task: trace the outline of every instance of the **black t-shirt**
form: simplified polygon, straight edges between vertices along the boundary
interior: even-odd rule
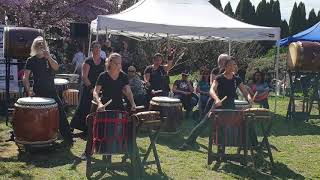
[[[129,83],[128,78],[126,74],[122,72],[120,72],[119,77],[115,80],[112,79],[108,73],[109,72],[104,72],[99,75],[96,85],[102,86],[101,91],[102,89],[102,97],[101,99],[103,104],[107,103],[111,98],[112,100],[111,104],[107,106],[107,109],[112,110],[124,110],[124,108],[122,100],[123,95],[122,90],[123,89],[125,85],[129,85]]]
[[[151,89],[154,90],[159,90],[168,91],[169,89],[169,84],[168,80],[167,73],[165,70],[163,65],[159,65],[161,66],[157,69],[154,69],[152,65],[148,66],[147,66],[144,72],[144,74],[149,73],[150,75],[150,79],[149,81],[151,85]]]
[[[217,76],[216,80],[218,83],[217,92],[218,90],[218,96],[220,100],[227,96],[227,99],[223,101],[222,106],[222,108],[227,109],[235,109],[235,105],[234,101],[237,95],[236,92],[237,87],[242,83],[242,82],[241,78],[237,76],[233,76],[233,78],[232,79],[228,79],[222,74],[218,76]]]
[[[50,65],[50,64],[47,59],[43,58],[39,58],[35,56],[28,58],[25,67],[26,70],[30,70],[32,72],[33,76],[34,83],[33,86],[33,90],[36,95],[45,94],[49,94],[56,93],[54,82],[54,75],[55,77],[54,71]]]
[[[96,65],[94,62],[93,58],[91,57],[88,58],[83,62],[89,65],[90,67],[90,69],[88,73],[88,78],[93,85],[96,84],[97,79],[100,74],[105,71],[105,60],[101,58],[101,60],[100,64]]]
[[[190,92],[190,91],[189,87],[188,82],[191,83],[187,80],[177,80],[174,82],[175,83],[173,84],[177,86],[177,90],[180,90],[186,92]]]

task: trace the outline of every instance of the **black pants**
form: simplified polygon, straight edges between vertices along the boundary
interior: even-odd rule
[[[191,112],[192,110],[192,105],[191,103],[192,97],[191,93],[190,95],[179,94],[175,94],[174,97],[180,99],[184,108],[186,111],[187,112]]]
[[[72,137],[70,127],[67,118],[67,116],[64,110],[62,102],[60,98],[57,94],[56,92],[38,92],[34,94],[36,95],[34,96],[40,97],[51,98],[55,100],[58,105],[59,115],[60,119],[59,124],[59,129],[60,133],[65,141],[70,142],[72,142]]]

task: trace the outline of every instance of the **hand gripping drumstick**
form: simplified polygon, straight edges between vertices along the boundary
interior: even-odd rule
[[[252,99],[252,102],[254,102],[258,93],[257,91],[256,91]]]
[[[213,110],[214,112],[215,106],[216,105],[212,105],[212,106],[209,112],[207,114],[209,115],[206,117],[210,117],[212,112]],[[226,95],[225,97],[223,97],[220,101],[221,103],[228,98],[227,97]]]

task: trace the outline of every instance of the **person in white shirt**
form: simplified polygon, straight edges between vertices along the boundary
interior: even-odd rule
[[[82,69],[82,65],[84,61],[85,57],[84,53],[81,51],[81,47],[79,47],[81,46],[77,47],[77,52],[74,56],[72,62],[72,64],[75,64],[75,67],[74,74],[79,74],[81,77]]]

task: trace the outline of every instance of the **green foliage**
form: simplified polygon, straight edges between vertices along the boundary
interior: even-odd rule
[[[209,2],[214,6],[221,11],[223,11],[222,6],[220,0],[210,0]]]
[[[225,7],[224,9],[224,13],[231,17],[234,17],[235,16],[231,5],[230,2],[228,2]]]
[[[300,2],[298,6],[299,20],[299,26],[300,24],[299,29],[300,27],[299,31],[300,30],[299,32],[305,30],[307,27],[306,13],[305,4],[302,2]]]
[[[314,10],[315,9],[312,9],[309,14],[308,21],[307,20],[308,27],[307,25],[308,28],[311,27],[317,23],[318,23],[317,15],[316,14]]]
[[[281,38],[285,38],[289,36],[289,26],[286,20],[281,20],[281,26],[280,24],[281,30]]]

